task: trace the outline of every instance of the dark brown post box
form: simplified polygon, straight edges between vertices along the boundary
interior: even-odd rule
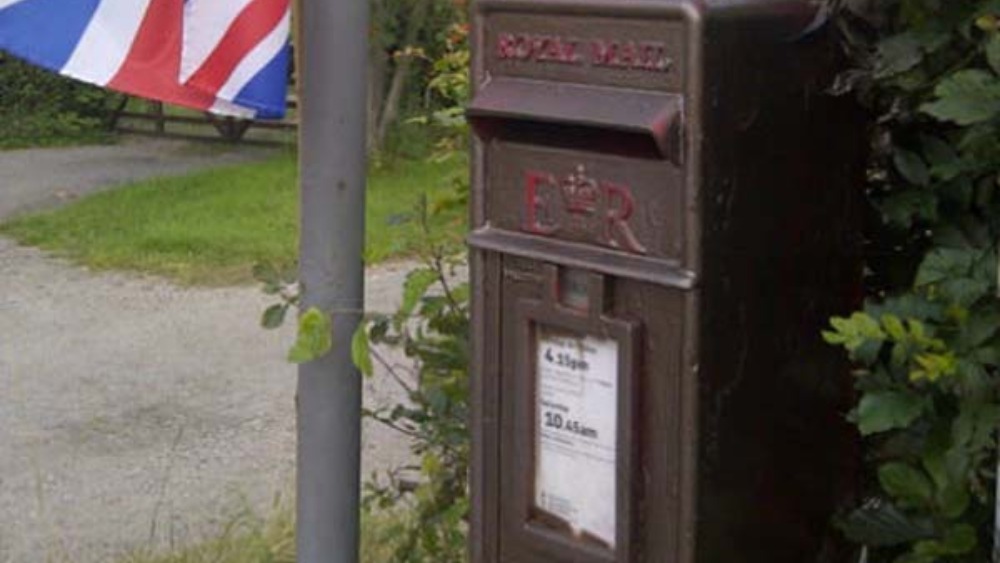
[[[853,306],[859,279],[854,202],[864,144],[854,110],[826,94],[836,70],[836,51],[810,3],[760,0],[478,0],[474,5],[473,99],[468,112],[474,128],[473,203],[474,374],[473,381],[472,555],[475,563],[544,562],[799,563],[817,561],[829,549],[829,520],[852,480],[854,441],[845,421],[847,378],[836,351],[822,344],[819,333],[827,318]]]

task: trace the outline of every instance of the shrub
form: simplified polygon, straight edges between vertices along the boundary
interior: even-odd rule
[[[850,416],[863,435],[871,485],[865,502],[841,522],[848,537],[868,547],[871,562],[893,561],[899,563],[988,561],[992,539],[997,426],[1000,421],[997,369],[1000,364],[1000,307],[996,298],[997,245],[1000,228],[1000,5],[995,1],[885,0],[869,2],[866,11],[845,9],[839,13],[854,67],[839,79],[836,90],[858,96],[874,113],[870,170],[866,191],[870,207],[867,303],[850,317],[834,319],[825,339],[845,349],[858,367],[855,380],[859,401]]]
[[[107,136],[106,125],[109,116],[108,103],[109,94],[100,89],[34,67],[4,53],[0,52],[0,149],[25,146],[62,144],[100,140]]]

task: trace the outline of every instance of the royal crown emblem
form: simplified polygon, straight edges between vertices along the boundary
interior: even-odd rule
[[[601,198],[600,187],[598,181],[587,176],[584,165],[577,165],[575,172],[568,174],[561,184],[561,188],[566,204],[566,209],[572,213],[596,213]]]

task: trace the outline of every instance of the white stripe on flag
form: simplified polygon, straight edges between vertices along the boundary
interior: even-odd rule
[[[214,51],[233,23],[252,0],[188,0],[184,8],[184,45],[180,77],[180,82],[185,83],[200,68]]]
[[[126,59],[146,13],[150,0],[102,0],[93,16],[73,54],[63,69],[62,73],[103,86],[112,80]]]
[[[27,0],[0,0],[0,10],[1,10],[10,6],[17,3],[22,2]]]
[[[290,30],[290,14],[286,12],[279,24],[257,45],[249,53],[237,66],[217,94],[218,98],[232,101],[249,82],[274,59],[287,44]]]
[[[208,111],[215,114],[226,115],[247,119],[251,119],[255,117],[257,112],[255,110],[244,107],[222,99],[217,99],[213,105]]]

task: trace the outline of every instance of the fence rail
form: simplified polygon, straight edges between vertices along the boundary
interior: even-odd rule
[[[115,131],[134,134],[204,140],[216,140],[234,143],[263,144],[281,144],[293,142],[298,125],[297,116],[297,100],[291,95],[288,100],[288,117],[280,121],[250,120],[198,112],[177,108],[153,101],[143,101],[126,96],[121,100],[112,113],[110,126]],[[257,129],[261,134],[248,134]],[[143,104],[143,108],[135,108],[138,103]]]

